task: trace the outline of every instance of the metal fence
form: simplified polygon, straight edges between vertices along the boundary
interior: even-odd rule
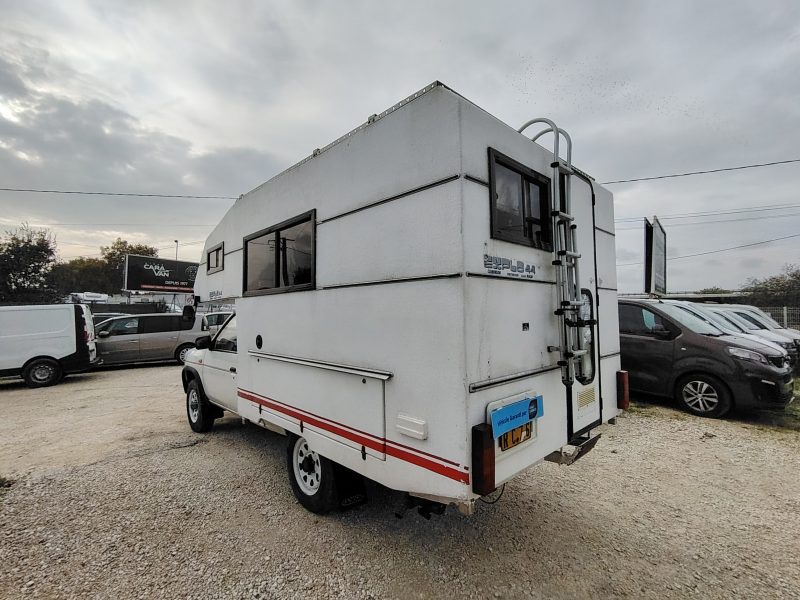
[[[792,306],[784,306],[782,307],[758,307],[762,310],[766,312],[774,319],[785,327],[800,329],[800,307]]]

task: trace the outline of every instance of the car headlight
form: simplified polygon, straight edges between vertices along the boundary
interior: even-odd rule
[[[728,352],[733,356],[740,359],[745,360],[762,363],[763,364],[768,364],[766,357],[760,353],[737,347],[729,347]]]
[[[795,346],[794,342],[788,341],[784,342],[778,342],[778,344],[782,347],[787,350],[794,348]]]

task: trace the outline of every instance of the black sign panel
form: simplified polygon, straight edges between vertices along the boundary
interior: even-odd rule
[[[189,262],[135,255],[126,255],[123,289],[127,291],[141,291],[187,293],[192,293],[198,268],[198,263]]]
[[[666,294],[666,277],[667,273],[666,258],[666,234],[664,228],[655,216],[652,224],[645,218],[645,293]]]

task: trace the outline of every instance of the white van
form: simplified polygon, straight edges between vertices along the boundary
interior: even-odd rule
[[[617,397],[620,366],[613,200],[610,192],[571,165],[571,139],[549,119],[533,119],[518,132],[437,81],[238,199],[207,240],[194,288],[201,302],[235,302],[235,315],[187,356],[183,377],[189,423],[195,431],[207,431],[224,409],[263,427],[289,435],[287,466],[293,491],[305,508],[321,513],[350,500],[342,495],[342,475],[353,472],[407,494],[425,510],[441,510],[450,503],[469,514],[477,500],[541,460],[569,463],[590,450],[599,438],[598,427],[616,418],[625,402]],[[534,142],[545,133],[554,145],[551,151]]]
[[[81,304],[58,304],[52,305],[0,306],[0,377],[22,377],[29,387],[41,387],[55,384],[66,374],[85,371],[98,362],[92,316],[88,307]]]

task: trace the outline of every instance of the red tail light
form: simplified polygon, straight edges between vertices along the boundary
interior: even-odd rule
[[[629,376],[627,371],[622,371],[617,371],[617,405],[620,410],[628,410],[630,402],[629,389]]]

